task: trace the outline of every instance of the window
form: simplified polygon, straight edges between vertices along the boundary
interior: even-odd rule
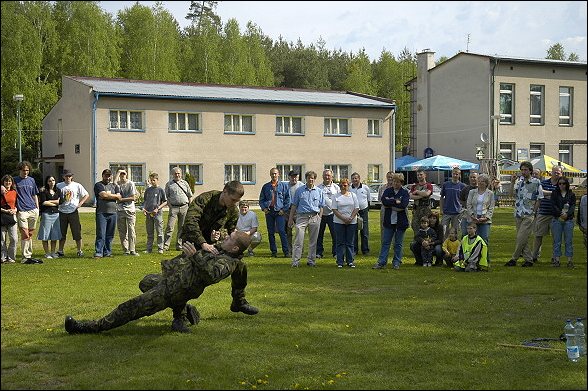
[[[254,164],[226,164],[225,167],[225,183],[235,180],[239,181],[245,184],[253,184],[255,175],[254,168]]]
[[[339,182],[342,178],[346,178],[350,179],[350,166],[348,165],[330,165],[326,164],[323,169],[330,169],[333,173],[333,181],[335,182]]]
[[[58,144],[62,144],[63,142],[63,123],[62,119],[58,119],[57,130],[57,138]]]
[[[282,180],[285,181],[289,180],[288,173],[292,170],[293,170],[299,173],[299,179],[300,181],[301,179],[300,178],[304,178],[304,173],[303,168],[305,167],[301,164],[276,164],[276,168],[281,171],[280,172]]]
[[[368,136],[381,136],[381,125],[382,121],[378,120],[368,119]]]
[[[172,168],[179,167],[182,171],[185,179],[186,172],[195,178],[195,184],[202,184],[202,164],[197,164],[175,163],[170,163],[168,172],[171,172]],[[170,176],[170,180],[172,179]]]
[[[543,112],[544,114],[544,86],[540,85],[530,85],[530,125],[543,125],[544,123]]]
[[[145,165],[138,163],[110,163],[109,167],[113,174],[113,181],[116,176],[117,171],[120,169],[124,169],[129,176],[129,180],[130,180],[136,184],[145,184],[146,178],[144,175],[145,170],[144,169]]]
[[[573,87],[559,87],[559,125],[566,126],[573,126],[572,119],[573,95]]]
[[[110,110],[110,130],[142,130],[143,128],[142,122],[143,112],[134,111]]]
[[[201,132],[199,124],[199,115],[195,113],[188,113],[172,112],[168,114],[169,119],[168,124],[168,131],[191,132]]]
[[[324,118],[324,135],[349,135],[349,127],[348,125],[349,119],[332,118]]]
[[[515,143],[500,143],[500,151],[499,151],[503,158],[511,160],[516,161],[515,151]]]
[[[500,83],[500,106],[499,110],[500,118],[500,124],[514,124],[514,112],[513,108],[514,100],[514,84]]]
[[[227,114],[224,121],[224,129],[225,133],[231,132],[240,133],[253,133],[253,116],[249,115]]]
[[[532,159],[544,154],[545,146],[543,143],[531,143],[529,147],[529,158]]]
[[[382,165],[378,164],[369,164],[368,167],[368,179],[367,179],[369,183],[376,182],[382,182],[382,174],[381,176],[382,170]]]
[[[559,160],[563,163],[570,165],[573,165],[573,161],[572,146],[571,144],[559,144]]]
[[[276,134],[303,134],[302,123],[302,117],[296,117],[276,116]]]

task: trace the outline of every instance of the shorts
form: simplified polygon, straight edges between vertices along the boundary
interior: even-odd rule
[[[81,225],[78,210],[71,213],[64,213],[60,212],[59,215],[60,226],[61,228],[62,240],[65,240],[67,236],[67,230],[69,224],[71,227],[72,236],[74,240],[78,241],[82,239],[81,229]]]
[[[554,216],[549,215],[545,215],[537,214],[535,218],[533,227],[535,236],[547,236],[550,232],[550,227],[553,217]]]

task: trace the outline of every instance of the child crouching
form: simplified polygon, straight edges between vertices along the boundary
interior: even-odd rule
[[[458,260],[454,264],[454,268],[458,271],[464,271],[468,272],[473,271],[488,271],[487,251],[488,253],[487,245],[481,237],[477,235],[476,231],[477,227],[476,222],[468,223],[467,230],[467,235],[463,237],[459,250]]]

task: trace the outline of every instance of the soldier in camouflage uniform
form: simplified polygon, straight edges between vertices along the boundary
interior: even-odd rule
[[[172,330],[182,332],[191,331],[185,325],[183,312],[185,308],[189,307],[187,318],[190,323],[194,324],[199,321],[199,313],[194,307],[187,305],[187,301],[199,297],[207,286],[214,284],[239,271],[244,278],[232,281],[233,295],[233,302],[230,309],[234,312],[243,312],[250,315],[254,315],[258,312],[257,308],[249,305],[245,299],[246,275],[246,268],[241,259],[243,251],[247,249],[251,242],[251,238],[247,233],[235,231],[230,235],[226,236],[224,241],[217,243],[215,249],[219,254],[214,254],[202,250],[197,251],[191,243],[184,242],[183,246],[185,253],[170,260],[162,260],[162,274],[149,274],[139,283],[140,288],[144,293],[119,305],[116,309],[106,316],[98,320],[92,321],[76,321],[70,316],[65,317],[65,329],[69,334],[82,333],[97,333],[115,328],[142,317],[151,315],[167,308],[172,308],[173,314]]]

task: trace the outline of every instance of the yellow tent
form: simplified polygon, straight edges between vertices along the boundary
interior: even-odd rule
[[[564,175],[570,177],[586,177],[587,173],[572,166],[562,162],[550,156],[546,155],[539,155],[541,156],[531,159],[530,161],[534,168],[538,168],[542,170],[542,175],[547,177],[551,175],[551,171],[554,165],[558,165],[562,167]],[[517,173],[520,169],[520,163],[517,164],[500,168],[500,173],[504,175],[512,175]]]

